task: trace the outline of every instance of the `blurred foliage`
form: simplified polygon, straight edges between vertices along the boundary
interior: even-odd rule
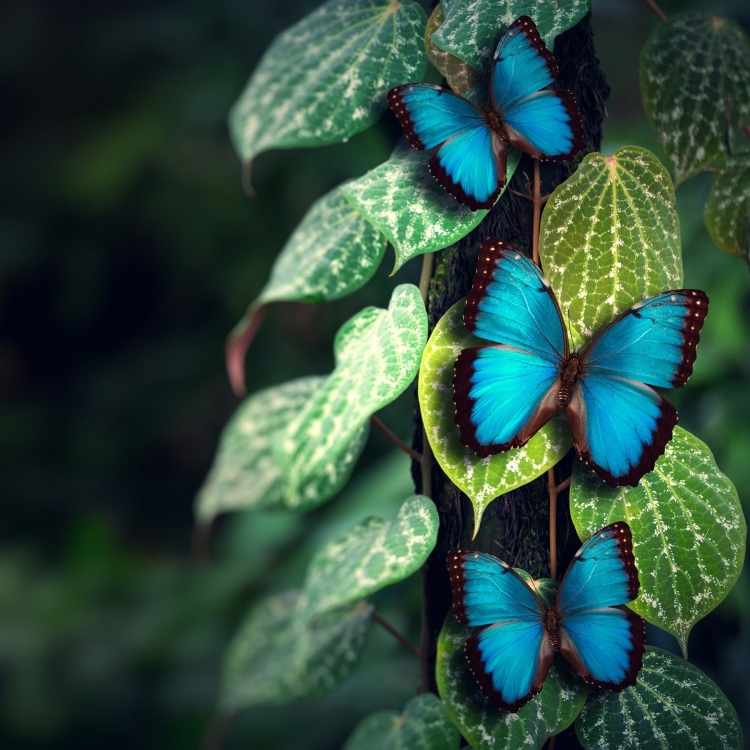
[[[0,437],[4,482],[0,561],[0,743],[4,748],[195,747],[210,722],[223,650],[246,610],[262,594],[298,586],[315,549],[369,514],[391,516],[412,488],[407,458],[390,456],[383,437],[373,433],[354,480],[332,504],[303,516],[269,512],[236,516],[218,525],[211,565],[189,561],[193,500],[212,459],[219,433],[234,407],[223,369],[223,338],[263,286],[276,255],[312,202],[346,179],[358,176],[389,158],[398,128],[391,119],[337,147],[262,155],[254,167],[255,199],[241,193],[239,166],[229,143],[225,116],[272,37],[317,5],[316,0],[129,3],[61,4],[33,1],[6,9],[0,60],[6,94],[2,132],[0,294]],[[720,466],[736,483],[747,512],[750,501],[749,357],[750,274],[742,261],[716,250],[706,233],[702,216],[711,181],[700,176],[685,183],[678,192],[687,286],[703,287],[712,298],[694,378],[688,388],[673,394],[683,425],[710,445]],[[333,695],[295,707],[293,723],[286,708],[247,712],[231,727],[225,747],[297,748],[302,726],[306,748],[336,748],[363,716],[379,709],[400,709],[418,687],[418,668],[413,657],[381,630],[374,629],[362,668]],[[365,304],[385,305],[396,282],[417,280],[414,262],[389,280],[390,257],[372,281],[354,296],[324,305],[277,305],[271,312],[248,357],[248,389],[331,370],[334,331]],[[604,0],[595,7],[596,42],[612,87],[605,151],[633,142],[662,154],[641,110],[637,69],[639,50],[655,20],[644,6]],[[690,656],[730,696],[747,726],[750,694],[743,666],[750,658],[750,580],[746,572],[728,600],[695,628]],[[377,607],[414,641],[419,631],[419,579],[415,578],[374,596]],[[383,418],[398,434],[409,436],[415,400],[412,390],[385,411]],[[746,2],[733,0],[711,10],[750,23]],[[698,5],[664,1],[666,12]]]

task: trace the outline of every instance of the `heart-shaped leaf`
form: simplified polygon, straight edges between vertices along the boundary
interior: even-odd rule
[[[447,717],[444,706],[435,695],[427,693],[415,697],[406,704],[403,713],[392,711],[382,711],[368,717],[359,724],[344,746],[344,750],[459,750],[460,736]]]
[[[680,748],[684,750],[738,750],[743,747],[741,727],[734,708],[715,683],[696,667],[684,660],[658,648],[647,647],[644,654],[643,666],[634,685],[620,692],[600,691],[590,697],[576,724],[576,734],[586,750],[599,750],[603,748]]]
[[[325,546],[314,558],[309,568],[305,588],[312,614],[319,614],[356,602],[385,587],[407,578],[419,569],[434,548],[439,523],[438,514],[431,499],[417,495],[407,499],[401,507],[395,521],[386,521],[374,517],[364,520],[344,535]]]
[[[442,249],[458,241],[479,225],[488,212],[484,209],[472,211],[445,192],[429,173],[428,164],[431,154],[426,151],[417,151],[399,145],[389,160],[369,172],[362,177],[347,184],[344,193],[353,206],[378,230],[389,240],[395,251],[394,273],[407,261],[419,255]],[[512,175],[518,163],[518,156],[513,151],[508,158],[508,180]]]
[[[451,307],[437,323],[425,348],[419,375],[418,391],[420,408],[426,434],[436,460],[453,483],[470,498],[474,511],[474,535],[478,532],[483,514],[490,502],[500,495],[532,481],[557,463],[571,446],[566,427],[557,419],[547,424],[523,447],[482,459],[461,443],[455,422],[452,384],[455,361],[463,348],[479,345],[481,341],[470,334],[463,324],[464,300]]]
[[[579,536],[586,537],[598,529],[615,521],[624,520],[630,525],[633,537],[633,547],[640,580],[640,595],[630,607],[650,622],[674,634],[685,652],[691,628],[723,600],[739,577],[745,556],[746,524],[736,489],[730,480],[719,470],[708,447],[684,429],[678,427],[663,456],[658,459],[653,471],[645,475],[636,487],[609,488],[587,472],[577,471],[570,492],[570,513]]]
[[[388,310],[367,307],[343,325],[337,334],[335,344],[336,368],[296,417],[291,421],[279,446],[279,454],[287,479],[286,503],[292,508],[310,508],[332,496],[349,476],[339,468],[343,465],[350,469],[364,444],[360,438],[373,414],[397,398],[412,382],[417,373],[427,334],[427,317],[423,301],[417,286],[406,284],[395,287]]]
[[[503,30],[520,16],[527,15],[533,19],[543,40],[551,49],[556,36],[573,26],[590,11],[590,0],[442,0],[445,21],[433,35],[433,41],[439,48],[480,70],[492,54]]]
[[[331,689],[351,672],[363,648],[371,620],[372,608],[362,601],[350,610],[333,612],[313,620],[307,611],[307,600],[296,592],[286,592],[265,599],[252,610],[229,646],[223,671],[221,701],[222,708],[228,712],[260,705],[284,704],[308,695],[321,694]]]
[[[627,146],[610,155],[593,153],[586,156],[574,174],[554,190],[544,210],[541,231],[541,248],[542,264],[560,303],[573,347],[578,347],[591,336],[596,329],[607,323],[617,314],[643,298],[682,285],[682,264],[679,222],[676,209],[674,188],[669,174],[656,157],[645,149]]]
[[[323,145],[343,141],[367,128],[379,117],[385,106],[385,95],[394,85],[421,79],[425,70],[426,60],[423,39],[427,15],[415,0],[329,0],[318,9],[277,37],[262,59],[230,115],[230,128],[235,147],[243,161],[249,162],[259,153],[268,149]]]
[[[223,431],[215,460],[207,479],[197,498],[196,511],[200,520],[207,522],[220,512],[236,510],[265,508],[281,504],[285,488],[283,473],[274,453],[273,445],[280,440],[288,424],[326,379],[323,377],[305,377],[263,390],[252,395],[240,405]]]
[[[443,626],[438,640],[436,674],[439,694],[452,721],[474,750],[516,750],[521,747],[533,750],[541,748],[549,737],[559,733],[571,725],[580,712],[586,700],[587,690],[584,683],[569,676],[553,666],[540,693],[516,713],[503,712],[488,704],[482,697],[467,667],[463,645],[470,634],[469,629],[457,623],[451,614]]]
[[[713,242],[722,249],[734,254],[747,255],[750,250],[748,246],[748,231],[750,231],[750,157],[730,157],[727,161],[726,166],[714,176],[713,184],[705,210],[705,223]]]
[[[715,16],[687,15],[671,17],[668,22],[656,25],[641,54],[641,87],[645,110],[655,126],[662,144],[669,158],[677,184],[708,167],[722,167],[726,158],[726,132],[736,124],[747,125],[750,120],[750,41],[742,29],[732,21]]]
[[[442,3],[438,3],[428,19],[425,35],[425,44],[428,57],[433,66],[443,75],[451,89],[458,94],[471,99],[475,98],[474,92],[478,82],[478,74],[473,68],[452,55],[442,50],[433,43],[432,36],[444,21],[444,15]]]

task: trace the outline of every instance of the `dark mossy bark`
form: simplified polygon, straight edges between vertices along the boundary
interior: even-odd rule
[[[484,240],[491,238],[513,241],[526,248],[531,246],[532,202],[520,194],[531,195],[533,161],[525,156],[512,178],[509,188],[478,228],[462,241],[438,254],[435,260],[435,271],[429,287],[428,311],[431,329],[453,303],[466,295],[472,282],[478,250]],[[490,552],[528,571],[536,577],[548,575],[548,509],[547,478],[543,476],[528,485],[500,497],[490,505],[484,515],[479,535],[471,544],[472,548]],[[434,667],[436,639],[450,606],[450,592],[445,565],[446,551],[457,546],[469,544],[473,524],[471,504],[433,461],[431,495],[437,506],[441,520],[438,544],[423,570],[424,594],[424,615],[422,639],[424,688],[435,691]],[[588,16],[557,39],[554,50],[560,65],[560,86],[574,90],[584,120],[585,152],[599,150],[609,88],[596,57],[590,20]],[[558,534],[561,567],[566,564],[579,543],[568,516],[567,492],[559,497],[558,516]],[[575,170],[576,162],[541,164],[542,194],[549,193]],[[572,459],[569,455],[556,469],[557,482],[568,476]],[[415,447],[421,450],[422,431],[420,422],[415,432]],[[414,465],[414,476],[417,489],[422,490],[419,467]]]

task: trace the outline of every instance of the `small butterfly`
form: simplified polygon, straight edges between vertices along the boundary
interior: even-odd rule
[[[572,354],[557,298],[536,265],[513,246],[497,241],[484,244],[480,251],[474,282],[465,306],[464,322],[468,330],[491,343],[462,350],[455,365],[453,384],[456,423],[463,443],[481,457],[524,445],[548,420],[564,410],[568,418],[575,447],[581,459],[610,485],[636,485],[664,451],[678,420],[676,409],[653,389],[684,386],[692,372],[700,331],[708,311],[708,298],[702,290],[670,290],[636,304],[598,331],[582,351]]]
[[[491,207],[505,184],[508,146],[512,146],[538,159],[568,159],[580,150],[583,142],[582,120],[571,92],[550,88],[558,74],[558,64],[543,42],[533,21],[523,15],[509,27],[498,43],[493,59],[489,87],[489,104],[481,110],[446,88],[428,84],[407,84],[391,89],[387,103],[400,121],[409,144],[416,149],[436,149],[429,166],[431,173],[445,189],[459,201],[474,210]]]
[[[484,695],[502,710],[516,711],[540,691],[556,653],[561,653],[576,674],[592,687],[619,691],[634,683],[642,663],[645,625],[642,619],[622,606],[638,596],[639,582],[633,554],[630,528],[622,521],[598,530],[579,549],[560,583],[554,604],[549,606],[538,592],[505,562],[490,554],[459,550],[449,553],[447,562],[453,595],[453,609],[458,621],[480,630],[466,641],[465,651],[470,670]]]

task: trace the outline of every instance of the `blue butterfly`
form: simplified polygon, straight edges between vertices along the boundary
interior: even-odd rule
[[[664,451],[678,418],[676,410],[652,388],[682,387],[691,375],[701,328],[708,311],[708,298],[702,290],[671,290],[642,301],[615,318],[613,322],[597,332],[589,344],[578,353],[570,353],[568,339],[557,298],[535,264],[515,248],[498,240],[481,246],[474,283],[465,305],[464,322],[470,332],[492,343],[462,350],[455,365],[453,385],[456,420],[462,442],[482,457],[524,445],[547,421],[563,410],[567,415],[576,449],[581,459],[610,485],[636,485]]]
[[[490,104],[481,111],[447,88],[426,84],[406,84],[392,89],[388,95],[389,105],[401,123],[408,141],[414,149],[436,149],[429,166],[431,173],[451,195],[474,210],[492,206],[506,181],[507,147],[512,146],[538,159],[568,159],[581,149],[583,138],[582,121],[571,92],[550,88],[558,74],[557,62],[540,37],[535,25],[529,17],[523,16],[515,21],[500,39],[493,58],[489,91]]]
[[[485,696],[503,710],[516,711],[540,691],[556,653],[561,653],[576,674],[591,686],[619,691],[634,683],[642,663],[645,625],[642,619],[622,606],[637,597],[639,587],[638,574],[633,556],[631,531],[625,522],[617,522],[596,532],[579,549],[560,583],[554,604],[550,606],[510,565],[489,554],[459,550],[449,553],[447,563],[453,594],[453,609],[458,621],[480,630],[467,640],[465,648],[469,668]]]

